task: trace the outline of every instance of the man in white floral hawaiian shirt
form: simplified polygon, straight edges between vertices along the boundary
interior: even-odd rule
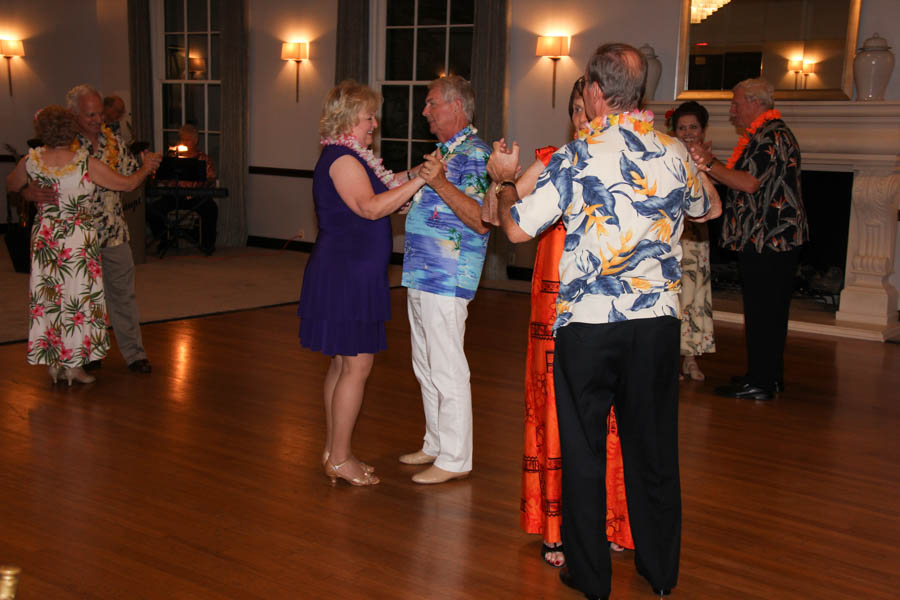
[[[120,192],[101,189],[95,200],[94,208],[95,224],[100,238],[103,278],[109,317],[120,350],[131,372],[148,373],[152,370],[142,343],[134,282],[135,267],[129,242],[129,231],[124,217]],[[69,91],[66,96],[68,107],[75,115],[79,132],[73,145],[87,148],[91,156],[101,160],[113,169],[124,175],[129,175],[138,168],[138,163],[121,137],[113,132],[103,121],[103,103],[101,95],[91,86],[79,85]]]
[[[712,218],[721,212],[721,204],[712,205],[699,172],[681,143],[653,129],[653,114],[638,110],[646,74],[646,59],[637,49],[624,44],[607,44],[599,47],[586,68],[585,110],[592,121],[578,132],[578,138],[555,153],[531,195],[519,201],[514,183],[519,150],[497,142],[487,170],[496,181],[502,225],[511,242],[530,240],[562,218],[567,231],[565,247],[559,266],[560,282],[555,329],[554,379],[563,465],[562,537],[567,566],[560,574],[563,582],[584,592],[589,598],[607,598],[610,592],[611,564],[606,536],[606,417],[612,404],[615,408],[623,459],[627,500],[637,568],[657,594],[665,594],[676,585],[680,550],[681,506],[677,432],[679,341],[680,237],[685,216]]]

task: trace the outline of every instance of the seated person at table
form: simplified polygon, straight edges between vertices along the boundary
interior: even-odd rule
[[[178,158],[196,158],[204,160],[206,164],[206,181],[177,181],[157,180],[156,185],[162,187],[180,187],[184,188],[203,187],[215,187],[217,174],[210,157],[197,149],[199,138],[198,129],[191,124],[185,124],[180,128],[178,145],[187,147],[178,151]],[[207,256],[215,251],[218,206],[214,198],[185,196],[178,199],[178,210],[192,210],[198,213],[201,219],[201,231],[200,248]],[[166,229],[166,220],[168,213],[176,208],[175,197],[163,195],[153,202],[148,211],[147,218],[153,234],[159,241],[158,251],[163,254],[170,242]]]

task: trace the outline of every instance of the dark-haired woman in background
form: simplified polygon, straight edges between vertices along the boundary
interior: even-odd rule
[[[693,380],[702,381],[705,377],[697,362],[697,357],[703,354],[715,352],[713,329],[709,232],[706,223],[695,223],[685,218],[683,233],[681,237],[682,253],[682,274],[680,299],[682,312],[681,337],[682,373]],[[673,112],[668,122],[676,137],[684,143],[703,143],[709,118],[708,111],[696,101],[682,103]]]

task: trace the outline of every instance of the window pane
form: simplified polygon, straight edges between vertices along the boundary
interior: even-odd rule
[[[386,31],[386,80],[412,80],[413,38],[413,29],[394,29]]]
[[[473,28],[469,27],[455,27],[450,29],[449,66],[449,70],[451,74],[459,75],[467,79],[470,79],[471,69],[472,41],[473,37]]]
[[[439,77],[444,74],[445,58],[445,44],[446,28],[419,28],[418,33],[416,63],[416,80],[429,81]]]
[[[207,130],[212,131],[221,131],[221,89],[219,84],[211,84],[207,86],[208,104]]]
[[[181,84],[163,84],[163,127],[167,129],[178,129],[182,124],[182,107]]]
[[[450,24],[474,24],[474,0],[451,0]]]
[[[183,0],[165,0],[165,32],[177,32],[184,31],[184,23]]]
[[[387,4],[387,26],[400,26],[413,25],[414,9],[414,0],[389,0]]]
[[[381,90],[384,100],[382,107],[382,121],[381,125],[382,137],[389,138],[407,138],[408,134],[409,102],[409,87],[404,85],[384,85]]]
[[[413,105],[412,128],[412,138],[417,139],[432,139],[435,137],[431,133],[428,125],[426,119],[422,116],[428,91],[427,86],[420,85],[413,88]]]
[[[187,21],[188,27],[187,31],[191,32],[208,31],[207,10],[207,0],[189,0],[187,3]]]
[[[185,51],[184,44],[185,40],[183,35],[166,35],[166,79],[184,79],[185,69]]]
[[[220,135],[216,134],[209,134],[207,140],[207,144],[205,152],[210,156],[219,178],[221,178],[221,173],[219,170],[220,142]]]
[[[425,155],[433,152],[436,150],[436,146],[434,142],[412,142],[411,149],[410,163],[413,167],[423,163]]]
[[[189,79],[198,80],[203,80],[207,79],[208,62],[207,35],[188,35],[188,41],[189,49],[188,53],[189,59],[188,63]]]
[[[395,141],[381,141],[381,155],[384,166],[393,171],[402,171],[407,169],[407,142],[403,141],[399,142]]]
[[[427,25],[446,24],[447,18],[447,4],[446,0],[419,0],[418,5],[418,25]]]
[[[201,84],[195,84],[191,85],[185,85],[185,122],[194,124],[199,130],[205,130],[206,126],[204,104],[205,106],[204,91],[205,86]]]
[[[210,31],[221,31],[221,23],[220,0],[209,0],[210,12]]]
[[[210,48],[209,71],[209,79],[215,80],[219,80],[221,77],[220,42],[220,37],[217,33],[210,36]]]

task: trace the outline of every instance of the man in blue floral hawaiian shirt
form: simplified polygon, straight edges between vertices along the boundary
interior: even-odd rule
[[[679,341],[680,237],[685,216],[712,218],[722,211],[720,203],[713,205],[699,171],[680,142],[653,129],[653,114],[638,110],[646,73],[646,60],[638,50],[625,44],[609,44],[599,47],[587,66],[584,94],[585,110],[592,121],[578,132],[578,137],[555,153],[531,195],[519,201],[513,181],[518,160],[518,146],[509,151],[498,142],[488,168],[497,184],[502,226],[513,243],[531,239],[561,219],[568,233],[559,267],[560,282],[555,329],[554,379],[563,465],[562,537],[567,566],[560,574],[563,582],[584,592],[590,598],[607,598],[610,592],[611,564],[606,536],[606,417],[612,404],[615,408],[623,459],[627,500],[637,568],[658,594],[667,593],[677,582],[680,546],[681,508],[677,431]]]
[[[408,288],[408,309],[411,332],[413,369],[420,384],[426,423],[423,449],[400,457],[401,463],[418,465],[434,464],[412,477],[415,483],[435,484],[467,476],[472,468],[472,418],[470,374],[463,347],[467,309],[479,283],[487,245],[489,228],[481,221],[481,207],[488,184],[485,168],[490,151],[471,124],[474,108],[474,94],[469,82],[457,75],[434,80],[430,85],[423,113],[439,142],[437,151],[425,159],[443,165],[414,198],[407,216],[402,285]]]

